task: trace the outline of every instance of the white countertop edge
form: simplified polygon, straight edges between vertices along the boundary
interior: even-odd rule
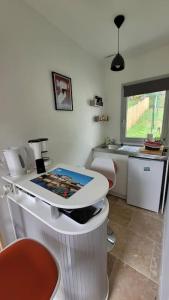
[[[108,215],[109,211],[109,204],[107,198],[103,199],[104,207],[100,213],[92,218],[86,223],[84,224],[80,224],[76,222],[70,218],[65,215],[61,214],[59,218],[53,219],[53,225],[52,222],[52,217],[47,216],[45,220],[40,213],[39,209],[38,207],[39,214],[38,214],[32,210],[31,209],[28,204],[29,204],[27,199],[24,203],[19,203],[18,198],[18,196],[12,193],[8,194],[8,198],[19,206],[26,210],[26,211],[39,220],[51,228],[59,233],[67,235],[79,235],[88,233],[98,228],[106,219]]]

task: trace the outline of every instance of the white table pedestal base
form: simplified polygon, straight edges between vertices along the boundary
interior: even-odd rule
[[[61,294],[56,299],[63,300],[103,300],[108,299],[107,266],[107,247],[106,243],[107,235],[107,216],[102,223],[100,223],[96,229],[80,234],[68,234],[57,232],[57,229],[53,229],[45,223],[27,210],[20,206],[20,204],[9,200],[15,229],[17,238],[24,237],[29,237],[38,240],[45,245],[53,254],[56,258],[59,264],[61,272],[60,290],[57,291]],[[79,224],[78,226],[84,226]]]

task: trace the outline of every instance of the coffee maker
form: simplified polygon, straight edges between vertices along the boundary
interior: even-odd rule
[[[50,163],[50,159],[48,155],[48,151],[47,146],[48,138],[39,138],[37,139],[33,139],[28,141],[28,143],[33,152],[36,165],[37,171],[39,173],[45,172],[45,167],[47,167]]]

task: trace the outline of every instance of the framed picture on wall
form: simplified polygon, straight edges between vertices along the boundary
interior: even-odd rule
[[[72,89],[71,78],[65,76],[55,72],[52,72],[53,88],[54,91],[55,107],[56,110],[68,111],[72,111],[73,109]]]

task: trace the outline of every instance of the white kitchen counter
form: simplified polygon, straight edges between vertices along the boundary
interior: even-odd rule
[[[169,160],[168,159],[167,155],[165,156],[150,155],[137,152],[135,147],[132,149],[136,152],[127,151],[126,152],[127,148],[124,148],[124,150],[120,150],[118,149],[122,147],[121,145],[117,145],[117,149],[108,149],[105,145],[101,145],[92,149],[93,155],[93,157],[99,157],[110,158],[116,163],[117,169],[117,181],[116,186],[109,192],[112,194],[119,197],[126,199],[127,197],[127,189],[128,169],[128,160],[129,156],[152,160],[165,161]],[[131,150],[131,145],[130,148]]]

